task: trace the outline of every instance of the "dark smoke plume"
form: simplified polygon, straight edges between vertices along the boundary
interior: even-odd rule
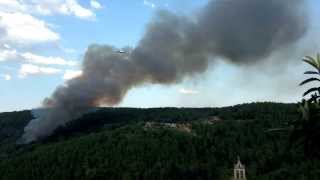
[[[158,12],[147,28],[146,33],[136,47],[132,49],[128,48],[123,51],[127,53],[118,53],[116,48],[108,45],[91,45],[85,55],[82,69],[83,73],[80,77],[69,80],[65,85],[58,87],[51,97],[45,100],[43,106],[49,108],[48,113],[44,114],[38,118],[31,121],[25,128],[23,139],[28,143],[48,136],[59,126],[64,126],[67,122],[79,117],[93,107],[101,105],[107,105],[112,106],[118,104],[132,87],[147,83],[171,84],[179,82],[189,76],[203,72],[208,68],[209,60],[214,60],[214,57],[219,57],[237,64],[251,64],[263,60],[274,52],[290,46],[297,42],[307,32],[307,23],[305,5],[304,0],[212,0],[194,19],[163,11]]]

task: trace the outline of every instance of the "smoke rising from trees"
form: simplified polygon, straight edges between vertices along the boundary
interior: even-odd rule
[[[23,138],[26,143],[43,138],[51,134],[57,127],[65,125],[69,121],[76,119],[93,107],[101,105],[101,104],[111,106],[118,104],[132,87],[138,86],[146,83],[167,84],[179,83],[184,79],[203,72],[207,70],[208,64],[213,62],[217,56],[233,63],[249,65],[262,61],[276,51],[290,46],[303,37],[308,29],[307,15],[304,0],[211,0],[194,19],[179,15],[166,11],[159,11],[148,25],[144,35],[136,47],[123,49],[124,53],[119,53],[117,48],[109,45],[90,45],[85,54],[82,69],[82,75],[70,80],[56,89],[52,96],[44,100],[43,107],[48,108],[48,112],[33,120],[26,126]]]

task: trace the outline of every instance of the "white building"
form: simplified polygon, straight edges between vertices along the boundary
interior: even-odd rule
[[[233,180],[246,180],[246,176],[245,167],[241,162],[239,156],[237,162],[234,166],[234,173]]]

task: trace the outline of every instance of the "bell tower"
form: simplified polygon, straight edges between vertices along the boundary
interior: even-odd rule
[[[245,167],[241,162],[239,156],[238,157],[237,162],[234,166],[234,173],[233,180],[246,180],[246,176]]]

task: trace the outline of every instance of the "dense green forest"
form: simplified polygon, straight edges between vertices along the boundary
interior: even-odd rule
[[[316,158],[306,154],[303,147],[292,143],[293,124],[301,117],[296,104],[264,103],[252,103],[220,108],[158,108],[146,109],[124,108],[100,108],[56,130],[53,135],[36,143],[25,145],[17,143],[23,132],[23,127],[33,118],[30,111],[13,112],[0,114],[0,179],[61,179],[200,179],[230,179],[234,163],[239,155],[246,166],[248,179],[320,179],[320,161]]]

